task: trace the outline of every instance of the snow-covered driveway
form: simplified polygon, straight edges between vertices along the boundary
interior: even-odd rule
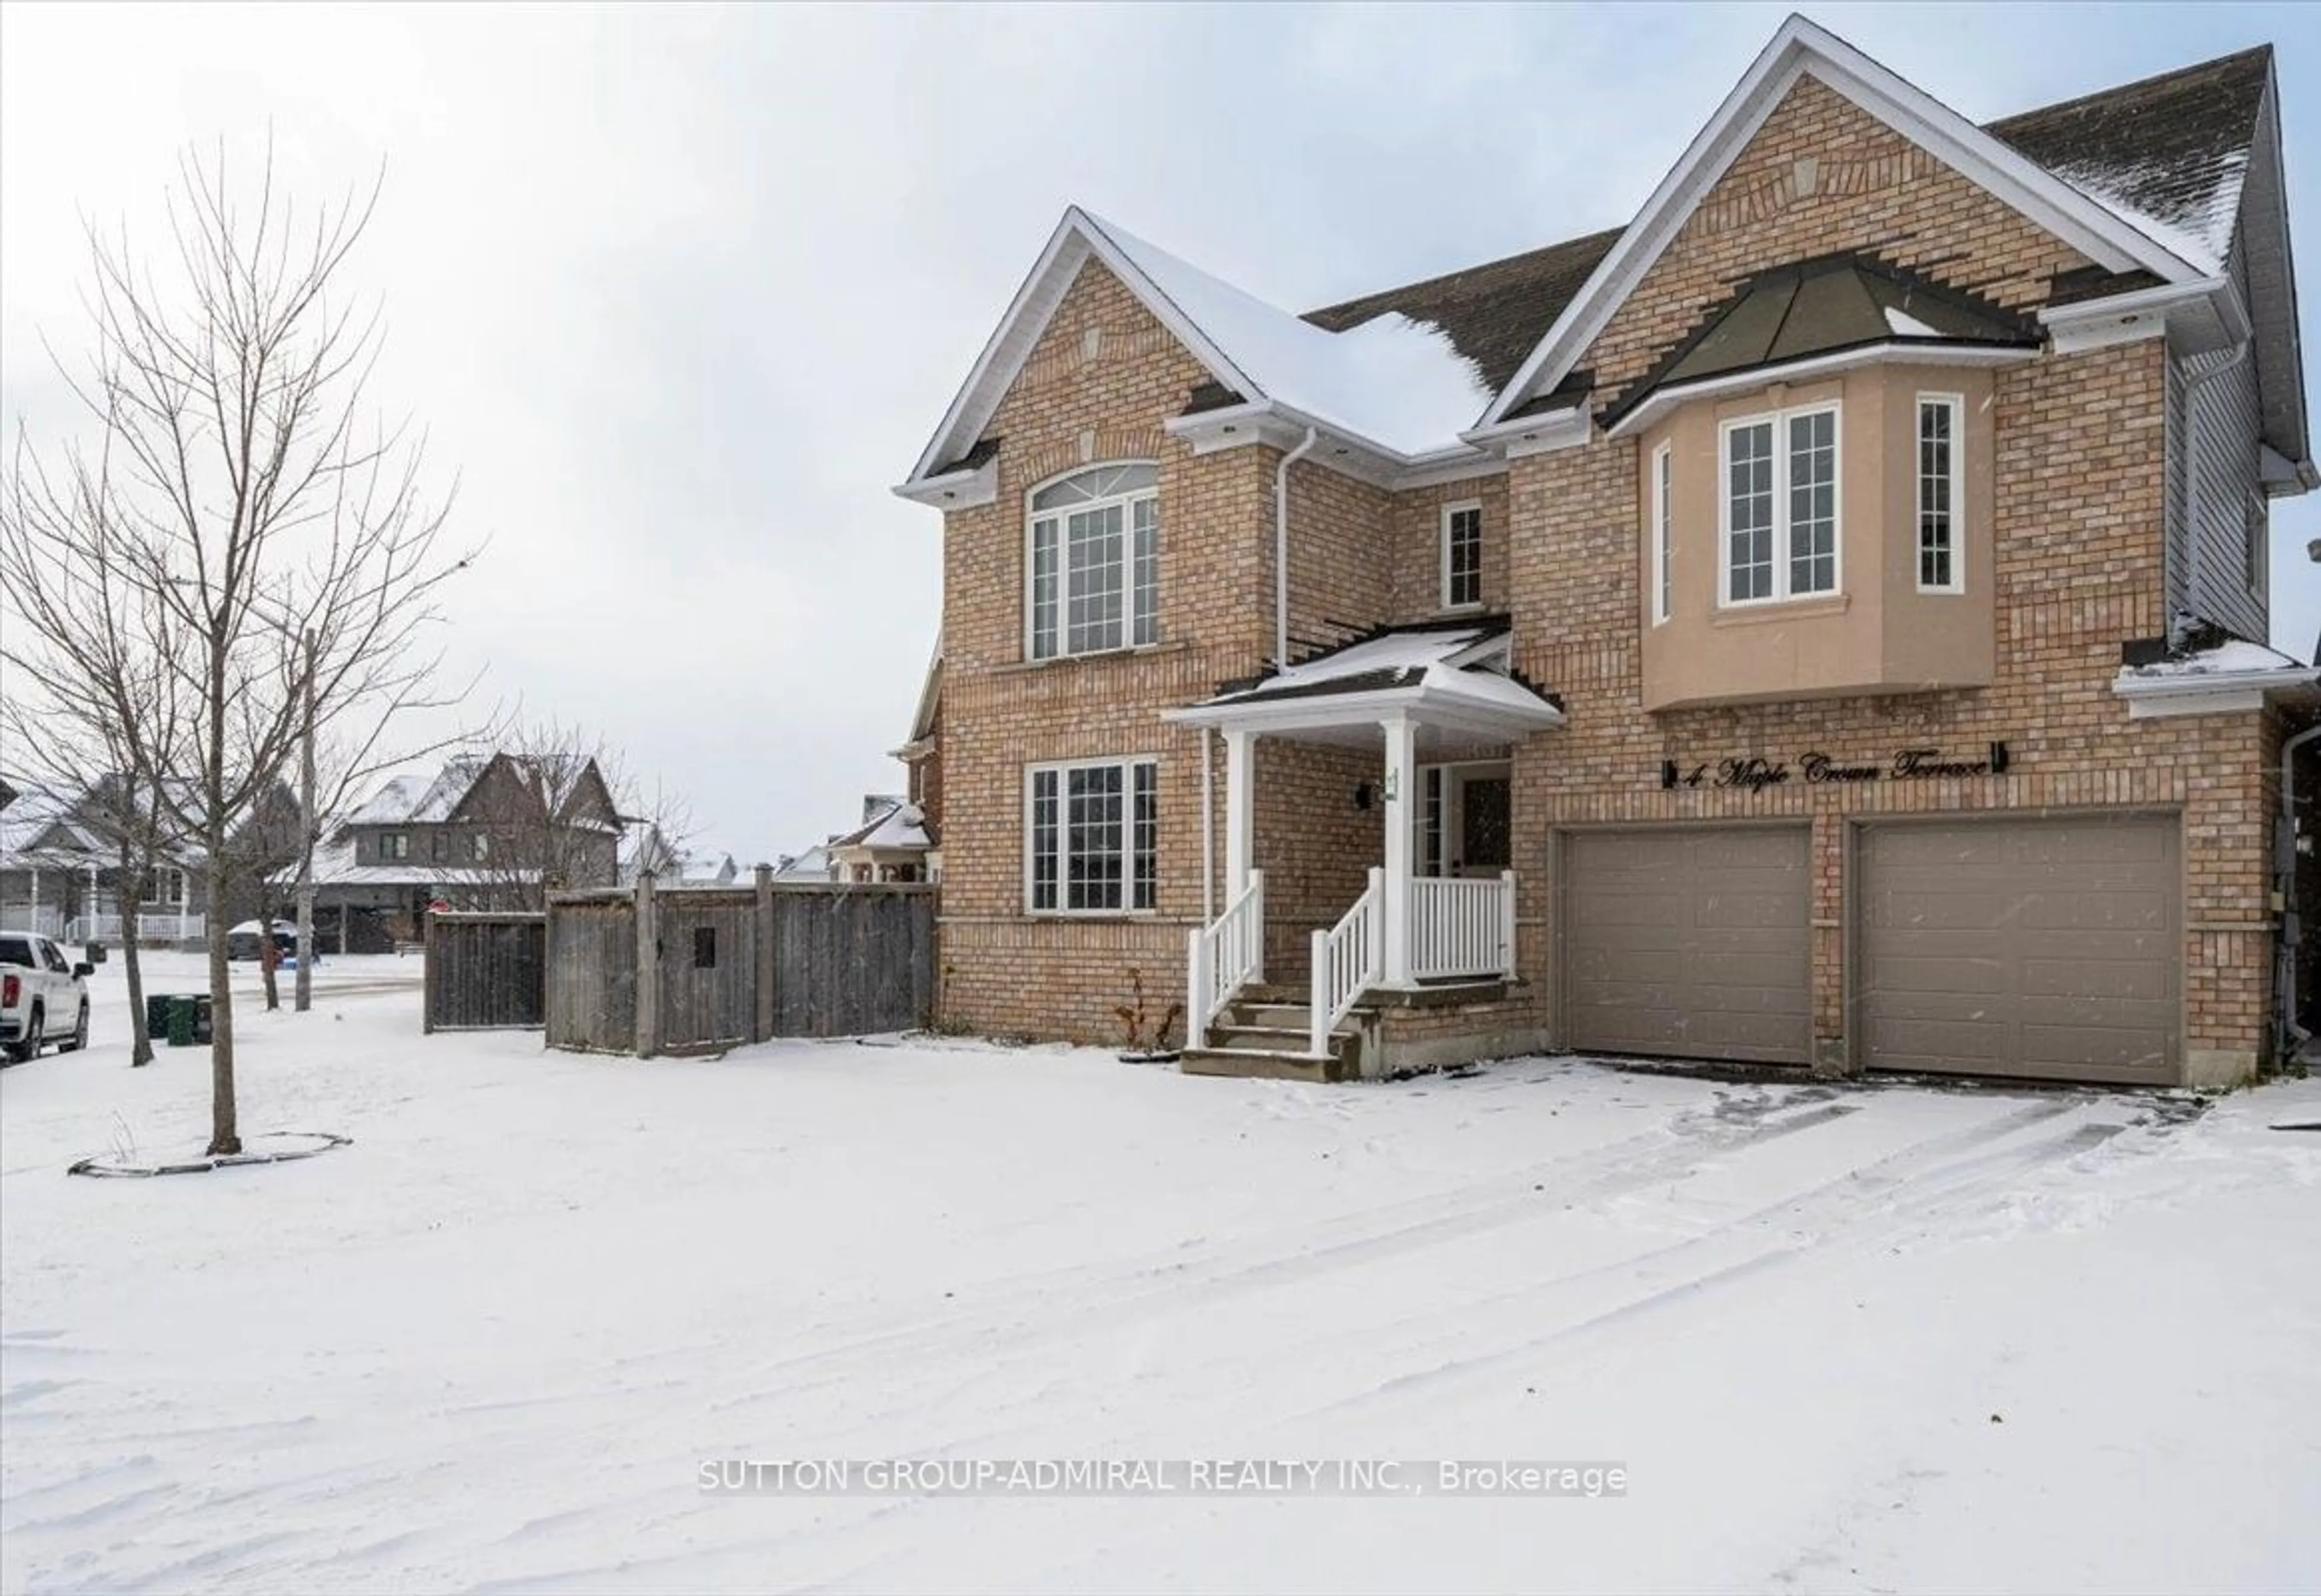
[[[115,1047],[0,1071],[0,1587],[14,1591],[936,1589],[2314,1589],[2321,1562],[2321,1134],[2267,1128],[2321,1117],[2321,1088],[2296,1083],[2195,1110],[2160,1097],[1723,1084],[1534,1059],[1456,1079],[1338,1088],[1196,1079],[1074,1051],[794,1044],[654,1064],[543,1054],[535,1036],[419,1037],[412,961],[334,963],[314,1016],[244,1014],[244,1129],[339,1129],[354,1146],[301,1164],[143,1182],[66,1179],[78,1154],[198,1146],[205,1117],[205,1052],[129,1072]],[[1620,1460],[1633,1475],[1625,1498],[818,1498],[703,1495],[705,1459],[957,1457]],[[118,965],[107,966],[98,1035],[120,1036]]]

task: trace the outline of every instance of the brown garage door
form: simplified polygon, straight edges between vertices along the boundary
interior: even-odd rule
[[[1575,1050],[1806,1065],[1810,1057],[1809,831],[1801,826],[1572,833],[1566,837],[1563,906],[1567,1032]]]
[[[1858,1001],[1865,1061],[1870,1067],[2125,1083],[2167,1083],[2179,1079],[2179,990],[2181,946],[2177,821],[2171,817],[1895,824],[1865,830],[1859,852]]]

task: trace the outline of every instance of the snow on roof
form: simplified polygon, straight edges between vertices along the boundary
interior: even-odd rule
[[[2052,168],[2056,175],[2200,272],[2212,277],[2221,275],[2230,254],[2248,162],[2245,149],[2219,155],[2207,183],[2180,193],[2166,194],[2158,179],[2180,173],[2118,161],[2067,163]]]
[[[2120,674],[2123,680],[2164,681],[2216,676],[2240,676],[2274,672],[2311,672],[2311,668],[2292,657],[2266,646],[2234,638],[2212,647],[2146,666],[2124,667]]]
[[[1472,626],[1424,627],[1390,630],[1351,643],[1243,687],[1224,693],[1184,711],[1168,712],[1169,717],[1204,722],[1245,710],[1301,701],[1325,701],[1334,695],[1393,694],[1420,707],[1461,705],[1470,710],[1509,712],[1530,724],[1560,717],[1560,707],[1531,686],[1506,675],[1504,650],[1489,647],[1506,637],[1505,624],[1479,622]]]
[[[1492,630],[1479,625],[1445,630],[1389,631],[1290,667],[1250,690],[1252,694],[1275,694],[1313,687],[1344,677],[1387,671],[1408,679],[1481,641]]]
[[[1390,311],[1342,332],[1329,331],[1253,296],[1092,214],[1088,219],[1191,322],[1262,390],[1244,399],[1275,401],[1405,455],[1419,455],[1459,446],[1459,435],[1488,407],[1494,394],[1472,362],[1461,355],[1443,330]]]
[[[1897,336],[1935,338],[1944,336],[1934,328],[1895,306],[1885,306],[1883,310],[1884,318],[1889,330]]]
[[[867,825],[831,844],[832,848],[926,848],[933,845],[924,825],[924,814],[916,805],[900,802],[880,813]]]
[[[414,775],[394,777],[382,784],[371,797],[347,816],[346,823],[356,825],[404,823],[409,820],[419,793],[423,790],[424,778]]]
[[[477,780],[488,760],[482,756],[463,756],[448,760],[407,818],[412,823],[432,823],[446,821]]]
[[[781,881],[828,881],[833,872],[833,863],[827,846],[816,845],[778,868],[774,874],[774,879]]]

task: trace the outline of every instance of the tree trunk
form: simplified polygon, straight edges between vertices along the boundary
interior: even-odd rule
[[[223,860],[224,840],[220,828],[213,828],[208,868],[210,904],[206,935],[212,1004],[213,1132],[207,1153],[214,1157],[241,1153],[235,1094],[232,1020],[226,921],[220,910],[228,900],[228,870]]]
[[[315,641],[311,629],[304,635],[303,729],[301,738],[300,843],[298,872],[296,893],[296,959],[294,1007],[297,1012],[307,1012],[311,1007],[312,969],[316,951],[314,923],[314,896],[313,865],[316,820],[315,703]]]
[[[132,1034],[132,1066],[138,1068],[150,1063],[154,1054],[146,1020],[137,924],[123,902],[122,946]],[[131,880],[132,852],[125,830],[119,848],[119,880],[124,884]],[[125,897],[125,885],[115,896]],[[141,899],[141,889],[135,894]]]
[[[278,977],[279,957],[274,940],[274,910],[271,902],[261,890],[259,895],[260,930],[259,943],[259,958],[267,1011],[274,1011],[279,1009]]]

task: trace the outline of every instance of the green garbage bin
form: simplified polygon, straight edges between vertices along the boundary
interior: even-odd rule
[[[168,1009],[167,1035],[171,1047],[187,1047],[195,1045],[196,1011],[194,998],[190,995],[176,995],[166,999]]]

